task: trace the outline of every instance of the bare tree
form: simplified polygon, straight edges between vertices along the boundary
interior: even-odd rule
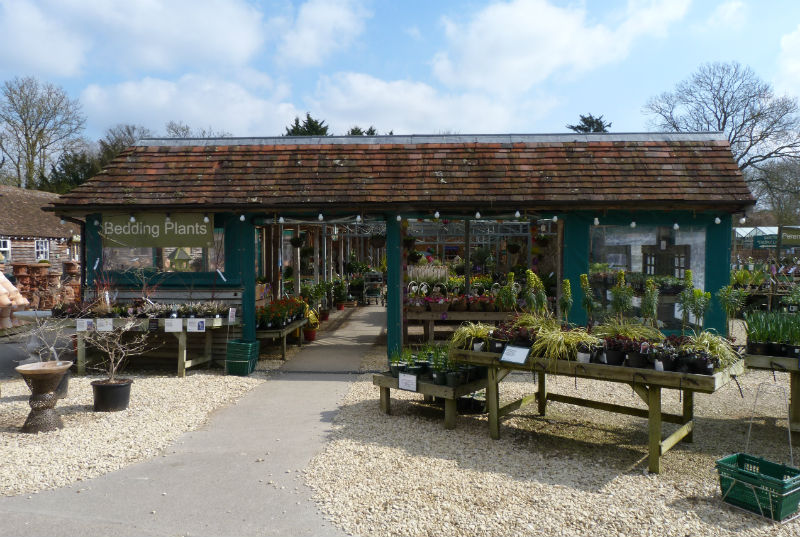
[[[772,161],[765,164],[747,174],[752,177],[750,182],[754,187],[755,193],[759,199],[759,206],[769,210],[774,217],[776,225],[793,225],[800,222],[800,161],[793,160]]]
[[[80,135],[84,127],[85,121],[79,102],[70,98],[62,88],[49,83],[42,83],[33,77],[16,78],[4,83],[0,91],[0,154],[10,162],[13,183],[22,187],[33,186],[37,177],[45,175],[48,168],[61,153],[72,149],[82,142]]]
[[[188,125],[180,121],[170,121],[165,125],[166,135],[167,138],[214,138],[229,137],[233,135],[226,131],[216,131],[210,126],[207,128],[194,129]]]
[[[775,96],[771,85],[761,80],[751,69],[736,62],[728,63],[715,62],[701,65],[699,69],[687,79],[678,83],[674,90],[650,99],[644,107],[643,111],[654,116],[653,127],[664,130],[680,132],[723,131],[729,140],[734,157],[741,171],[756,167],[774,159],[800,157],[800,120],[797,100],[786,96]],[[752,181],[758,176],[752,175],[747,178]]]
[[[103,166],[114,158],[125,149],[131,146],[137,141],[142,138],[153,137],[153,132],[143,126],[131,124],[119,124],[106,130],[103,138],[99,140],[100,152],[100,159]]]

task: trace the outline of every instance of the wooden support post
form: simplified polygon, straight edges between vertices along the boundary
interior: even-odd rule
[[[186,341],[187,337],[185,329],[180,332],[174,334],[178,339],[178,366],[177,375],[180,377],[185,377],[186,369]]]
[[[293,272],[294,284],[294,296],[300,296],[301,276],[301,271],[300,248],[293,248],[293,264],[294,268]],[[299,224],[295,230],[294,236],[299,239],[301,235]]]
[[[211,366],[213,359],[213,338],[211,330],[206,330],[205,335],[205,340],[204,357],[207,362],[209,367]]]
[[[380,410],[386,414],[391,414],[390,395],[390,388],[386,387],[380,387]]]
[[[86,374],[86,356],[85,349],[86,347],[84,337],[81,332],[76,332],[77,340],[77,372],[80,376]]]
[[[546,373],[542,371],[538,371],[538,396],[537,400],[538,406],[538,411],[541,416],[545,416],[546,412],[547,398]]]
[[[457,401],[454,399],[445,399],[445,419],[444,428],[452,430],[456,428],[457,408]]]
[[[499,397],[498,374],[498,368],[489,366],[488,369],[488,375],[486,387],[486,400],[488,415],[490,437],[493,439],[499,439]]]
[[[471,258],[470,245],[471,241],[470,232],[470,221],[465,218],[464,223],[464,265],[465,289],[464,293],[468,296],[470,294],[471,282]]]
[[[684,424],[687,423],[692,422],[694,417],[693,413],[694,391],[685,389],[683,392],[683,416]],[[693,443],[693,429],[689,429],[688,433],[684,438],[687,443]]]
[[[314,239],[314,250],[313,257],[314,261],[313,268],[313,272],[314,280],[315,284],[318,284],[320,280],[320,269],[319,271],[320,263],[320,226],[315,226]]]
[[[661,387],[651,385],[648,391],[649,399],[648,403],[649,449],[649,471],[652,473],[660,473],[661,445]]]
[[[286,358],[286,349],[287,345],[286,344],[287,335],[285,332],[281,337],[282,358],[285,362]]]
[[[800,433],[800,372],[796,371],[790,372],[790,407],[789,411],[791,430],[794,432]]]

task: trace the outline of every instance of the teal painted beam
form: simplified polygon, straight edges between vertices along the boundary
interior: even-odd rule
[[[716,295],[719,290],[730,283],[730,266],[732,242],[732,215],[718,215],[722,223],[718,224],[710,223],[706,228],[706,261],[705,290],[711,293],[713,298],[705,319],[705,329],[712,328],[721,334],[727,334],[726,320],[725,314]]]
[[[564,223],[563,246],[563,277],[570,280],[573,298],[573,304],[569,313],[569,320],[573,323],[585,325],[587,321],[586,313],[581,305],[583,293],[580,286],[580,274],[588,273],[589,263],[590,239],[590,227],[594,217],[586,213],[568,213],[560,216]]]
[[[86,269],[86,288],[91,289],[94,285],[97,272],[102,271],[103,267],[102,240],[100,234],[100,225],[102,222],[100,214],[89,214],[86,218],[85,234],[84,241]],[[96,220],[99,225],[94,225]]]
[[[242,304],[241,313],[242,339],[249,342],[256,340],[255,297],[256,263],[255,234],[255,228],[248,218],[247,214],[244,223],[237,217],[228,218],[225,223],[226,269],[226,274],[238,274],[242,287]]]
[[[401,234],[401,222],[398,222],[395,215],[386,215],[386,245],[387,267],[387,358],[402,349],[402,318],[403,296],[402,290],[403,286],[403,266]]]

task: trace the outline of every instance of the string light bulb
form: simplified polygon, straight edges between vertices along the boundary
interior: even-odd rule
[[[440,216],[439,210],[438,212],[437,210],[434,214],[434,218],[438,220]]]
[[[552,222],[555,223],[559,222],[558,221],[558,217],[557,216],[553,216],[552,218]]]
[[[245,220],[245,216],[243,213],[241,216],[240,214],[239,220],[242,222],[246,221]]]
[[[280,224],[284,224],[285,222],[285,220],[282,216],[278,218],[278,223]]]
[[[60,218],[60,223],[61,225],[65,225],[66,221],[62,218],[61,220]]]
[[[673,229],[677,231],[680,227],[678,223],[676,221],[673,225]]]
[[[476,219],[480,218],[481,216],[480,212],[478,211],[476,211],[475,216]]]
[[[136,219],[134,215],[131,215],[129,221],[132,223],[136,222]]]
[[[716,224],[720,224],[721,222],[721,221],[720,217],[716,216],[718,217],[715,217],[714,222]]]
[[[205,214],[203,218],[204,223],[209,223],[210,220],[207,214]]]
[[[357,215],[356,218],[356,222],[361,222],[362,220],[361,215]]]
[[[318,219],[319,221],[323,221],[324,219],[323,214],[321,213],[318,214]]]
[[[600,224],[599,219],[598,217],[594,217],[594,221],[593,222],[595,226],[598,226]]]
[[[99,220],[95,219],[93,223],[94,223],[95,226],[99,226],[100,224]]]
[[[741,224],[745,224],[746,222],[746,218],[747,217],[743,216],[739,219],[739,223]]]
[[[631,221],[630,226],[632,228],[636,228],[636,224],[637,225],[635,221]]]
[[[165,216],[165,222],[170,222],[171,220],[171,218],[170,213],[166,213]]]
[[[396,217],[396,221],[400,222],[402,221],[402,217],[401,215],[397,215]]]
[[[521,217],[521,214],[519,210],[517,210],[514,215],[516,219]]]

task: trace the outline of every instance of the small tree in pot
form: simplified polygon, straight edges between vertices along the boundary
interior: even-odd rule
[[[87,331],[84,337],[87,344],[98,350],[101,355],[103,369],[107,374],[107,379],[97,380],[92,382],[94,397],[94,411],[117,411],[127,409],[129,402],[132,379],[121,378],[117,376],[125,366],[129,357],[143,354],[151,349],[148,332],[138,332],[142,324],[141,320],[134,318],[125,318],[118,324],[108,331],[99,331],[95,329]]]

